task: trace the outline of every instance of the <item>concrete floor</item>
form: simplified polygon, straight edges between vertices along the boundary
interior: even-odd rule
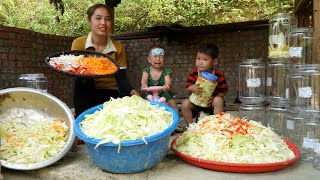
[[[284,169],[277,171],[265,173],[257,173],[253,174],[221,172],[200,168],[187,163],[182,160],[173,152],[168,147],[168,153],[161,163],[160,163],[155,167],[144,172],[131,174],[115,174],[103,171],[94,165],[88,156],[85,145],[78,145],[78,152],[70,152],[64,157],[56,163],[50,166],[41,169],[26,171],[21,171],[13,170],[2,167],[1,172],[3,176],[4,180],[83,180],[105,180],[109,179],[114,180],[121,180],[125,179],[136,180],[164,180],[180,180],[196,179],[199,180],[211,178],[218,179],[226,179],[231,180],[236,179],[251,180],[278,179],[276,180],[299,179],[318,180],[320,177],[320,170],[313,168],[311,164],[299,160],[292,165]],[[175,137],[180,134],[174,134],[171,138],[171,140]],[[230,113],[234,115],[238,115],[234,112]],[[184,124],[183,120],[181,123]]]
[[[86,147],[85,145],[78,145],[78,152],[69,152],[66,156],[56,163],[50,166],[41,169],[28,171],[20,171],[7,169],[2,167],[2,173],[5,180],[83,180],[105,180],[109,179],[114,180],[122,180],[126,179],[135,180],[180,180],[196,179],[198,180],[211,178],[218,179],[226,179],[230,180],[232,179],[255,180],[258,178],[259,180],[270,179],[284,180],[291,179],[302,179],[315,180],[320,178],[320,170],[314,169],[311,164],[300,161],[295,162],[294,164],[284,169],[278,171],[265,173],[257,173],[253,174],[237,173],[222,172],[204,169],[194,166],[183,161],[173,152],[169,150],[167,155],[162,162],[155,167],[144,172],[131,174],[115,174],[106,172],[96,167],[91,161],[87,154]]]

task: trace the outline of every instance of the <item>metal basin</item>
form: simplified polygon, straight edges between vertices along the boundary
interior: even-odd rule
[[[75,138],[73,127],[74,121],[74,117],[69,107],[63,102],[57,98],[50,94],[41,92],[35,89],[27,88],[22,88],[11,88],[0,90],[0,120],[6,116],[13,117],[17,114],[15,110],[18,109],[22,112],[26,114],[26,116],[22,121],[28,121],[28,123],[36,123],[39,121],[39,117],[47,116],[64,119],[69,128],[68,133],[68,137],[65,145],[63,149],[57,154],[55,156],[43,161],[31,164],[17,164],[8,162],[4,160],[1,160],[1,165],[7,168],[19,170],[30,170],[42,168],[52,164],[61,159],[69,150],[72,146]]]

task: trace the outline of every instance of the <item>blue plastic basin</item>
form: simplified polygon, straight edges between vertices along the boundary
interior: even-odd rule
[[[88,138],[80,129],[80,124],[86,114],[92,114],[99,109],[104,108],[102,104],[91,108],[82,113],[80,116],[78,116],[75,122],[74,129],[76,135],[85,142],[88,152],[89,156],[94,164],[103,170],[114,173],[132,173],[141,172],[152,168],[162,161],[165,156],[166,155],[171,134],[176,128],[179,122],[179,117],[176,111],[167,105],[155,102],[149,102],[153,105],[158,105],[161,107],[165,107],[165,109],[173,114],[173,122],[167,129],[160,133],[146,138],[145,139],[148,144],[147,144],[141,139],[135,140],[121,141],[121,148],[118,154],[118,145],[112,143],[108,143],[101,145],[94,149],[97,143],[100,142],[100,139]]]

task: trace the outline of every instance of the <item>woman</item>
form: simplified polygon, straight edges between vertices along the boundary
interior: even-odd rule
[[[87,12],[88,18],[88,24],[90,25],[91,31],[89,34],[75,39],[72,44],[71,50],[85,50],[103,53],[108,55],[116,61],[121,68],[115,77],[102,78],[98,79],[84,79],[78,78],[75,80],[74,95],[74,100],[76,115],[77,116],[87,109],[104,102],[110,100],[110,97],[116,98],[125,95],[140,95],[131,85],[126,76],[125,70],[127,65],[126,58],[126,54],[123,45],[119,42],[110,38],[108,33],[111,33],[113,28],[112,23],[112,11],[106,5],[100,4],[95,4],[89,8]]]

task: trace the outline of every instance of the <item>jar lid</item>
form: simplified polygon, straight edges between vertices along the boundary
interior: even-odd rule
[[[292,28],[290,33],[312,33],[313,31],[313,29],[309,27],[294,27],[296,28]]]
[[[22,79],[37,78],[45,78],[45,75],[42,73],[36,73],[34,74],[21,74],[19,75],[19,79],[21,79],[22,81]]]
[[[211,73],[206,72],[202,72],[202,76],[207,79],[213,81],[217,81],[218,77],[215,75]]]
[[[289,19],[292,17],[288,15],[290,14],[284,13],[279,13],[272,16],[274,17],[271,18],[276,19]]]

